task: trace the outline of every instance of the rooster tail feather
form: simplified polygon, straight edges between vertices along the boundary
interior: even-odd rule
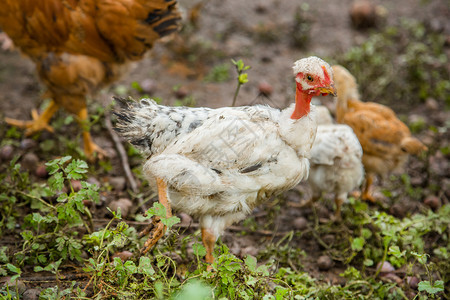
[[[406,152],[410,154],[416,155],[424,151],[427,151],[428,149],[425,145],[416,138],[412,137],[406,137],[402,139],[401,144],[401,149]]]

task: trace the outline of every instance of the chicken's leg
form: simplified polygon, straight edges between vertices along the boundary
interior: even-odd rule
[[[372,186],[374,178],[373,179],[373,174],[367,172],[365,181],[365,185],[361,198],[363,199],[361,200],[369,201],[373,203],[377,202],[376,201],[375,197],[372,194]]]
[[[166,226],[161,222],[159,218],[153,218],[152,222],[151,227],[154,227],[150,230],[145,230],[139,235],[150,233],[149,239],[145,242],[144,247],[140,250],[144,254],[150,250],[158,241],[164,234],[166,230]],[[157,177],[157,182],[159,202],[166,208],[166,217],[168,218],[172,216],[172,212],[170,204],[167,197],[167,184],[161,179]]]
[[[202,227],[201,231],[202,237],[202,241],[206,249],[206,251],[205,262],[209,264],[207,268],[210,271],[212,269],[211,265],[214,261],[213,253],[215,245],[216,239],[215,235],[211,233],[208,229]]]
[[[334,213],[334,218],[336,221],[340,221],[342,219],[341,214],[341,208],[342,204],[346,201],[344,200],[347,199],[347,195],[346,193],[339,195],[338,196],[337,194],[334,200],[336,206],[335,215]]]
[[[31,113],[33,121],[26,121],[13,119],[9,118],[5,118],[5,122],[9,124],[17,127],[26,129],[25,135],[31,135],[44,129],[50,132],[54,131],[52,127],[49,124],[50,119],[59,108],[60,106],[52,100],[48,106],[40,116],[34,108]]]
[[[89,129],[87,125],[88,119],[88,115],[87,108],[83,106],[76,114],[78,118],[79,123],[82,128],[82,134],[84,147],[84,151],[86,155],[89,159],[93,159],[95,151],[97,153],[100,159],[107,156],[107,154],[104,150],[94,143],[90,134]]]

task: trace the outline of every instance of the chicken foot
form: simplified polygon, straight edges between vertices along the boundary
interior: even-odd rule
[[[366,175],[365,186],[362,194],[361,197],[362,200],[367,201],[374,203],[376,202],[376,198],[373,196],[372,191],[372,186],[374,179],[374,175],[370,173],[367,173]]]
[[[208,262],[207,270],[209,271],[213,270],[211,265],[214,261],[213,253],[215,245],[216,240],[216,236],[209,231],[208,229],[204,228],[201,229],[202,239],[203,244],[205,247],[206,251],[205,260],[207,264]]]
[[[18,120],[10,118],[5,118],[5,122],[10,125],[26,129],[24,134],[28,136],[38,132],[44,130],[44,129],[50,132],[54,132],[54,130],[49,124],[51,118],[58,110],[60,106],[52,100],[48,106],[40,116],[37,111],[38,110],[33,109],[31,113],[33,121]]]
[[[79,122],[81,129],[82,127],[82,135],[84,148],[84,152],[86,155],[88,159],[93,160],[94,158],[94,153],[97,153],[99,158],[102,159],[108,156],[106,152],[100,147],[96,144],[94,143],[89,131],[89,129],[87,125],[88,119],[88,114],[86,106],[77,112],[76,115],[78,118],[78,124]]]
[[[162,223],[159,217],[154,217],[151,224],[138,235],[142,236],[145,235],[150,234],[142,249],[141,248],[141,253],[144,254],[148,252],[158,241],[164,234],[166,230],[166,226]],[[167,184],[161,179],[157,177],[157,185],[158,191],[159,201],[166,209],[166,217],[168,218],[172,216],[172,212],[170,204],[167,197]]]

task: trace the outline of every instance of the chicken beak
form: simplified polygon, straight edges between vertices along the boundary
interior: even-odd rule
[[[331,86],[323,87],[319,87],[318,90],[323,94],[332,94],[335,98],[337,94],[337,93],[336,89],[334,85],[334,84],[329,85]]]

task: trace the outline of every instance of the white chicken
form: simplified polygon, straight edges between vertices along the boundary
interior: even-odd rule
[[[208,264],[213,262],[213,251],[216,240],[224,231],[226,227],[245,218],[263,200],[293,187],[308,176],[310,152],[317,130],[314,106],[310,106],[311,97],[335,92],[330,65],[318,57],[309,57],[297,61],[293,67],[296,84],[296,103],[281,111],[267,106],[226,107],[217,109],[161,106],[150,100],[142,100],[138,103],[118,99],[123,109],[115,113],[119,119],[115,129],[124,137],[143,152],[147,159],[143,168],[146,177],[152,187],[158,190],[159,200],[166,208],[167,216],[171,216],[171,207],[199,218],[203,242],[207,253],[205,259]],[[159,221],[142,249],[145,254],[165,233],[165,226]]]
[[[332,120],[327,108],[323,107],[317,107],[318,115],[318,127],[315,140],[311,150],[310,169],[310,174],[308,180],[313,192],[312,202],[319,199],[323,192],[334,193],[335,197],[334,199],[336,207],[335,218],[341,219],[341,205],[346,201],[349,192],[361,185],[364,175],[364,168],[362,162],[363,151],[358,139],[354,133],[351,127],[343,124],[332,124]]]

